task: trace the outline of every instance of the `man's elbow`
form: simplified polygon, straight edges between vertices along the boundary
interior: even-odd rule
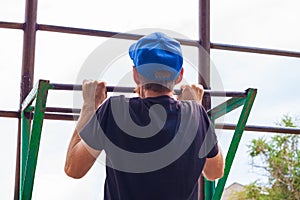
[[[75,179],[79,179],[83,177],[85,174],[77,172],[79,171],[75,169],[77,168],[75,168],[71,166],[66,164],[64,170],[66,175],[70,177]]]
[[[221,169],[213,171],[215,172],[213,173],[205,173],[206,180],[207,179],[211,181],[218,179],[223,177],[224,173],[224,168]]]

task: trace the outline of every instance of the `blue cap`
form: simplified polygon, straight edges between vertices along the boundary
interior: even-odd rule
[[[159,32],[156,32],[145,36],[139,39],[137,43],[132,44],[129,49],[129,54],[138,72],[146,78],[150,80],[157,81],[164,81],[175,80],[178,76],[182,68],[183,61],[181,48],[180,43],[176,40],[167,36],[163,33]],[[158,71],[165,71],[169,72],[167,76],[162,76],[158,75]]]

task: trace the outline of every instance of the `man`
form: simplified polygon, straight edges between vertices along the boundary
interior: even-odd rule
[[[198,179],[202,172],[208,180],[213,180],[223,176],[224,161],[216,139],[215,133],[210,121],[201,103],[204,89],[200,86],[182,86],[182,94],[178,96],[178,101],[173,96],[173,87],[182,80],[184,71],[182,67],[183,60],[180,43],[164,34],[157,32],[143,37],[129,48],[129,54],[134,63],[133,72],[133,77],[138,87],[136,91],[140,96],[136,98],[126,98],[122,96],[111,97],[105,101],[106,97],[105,83],[96,81],[83,81],[83,105],[77,125],[69,145],[65,167],[65,171],[68,176],[75,178],[82,178],[91,167],[102,150],[106,152],[106,163],[105,200],[161,200],[198,200]]]

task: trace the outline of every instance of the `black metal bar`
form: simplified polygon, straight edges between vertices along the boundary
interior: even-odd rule
[[[21,117],[19,117],[18,120],[17,141],[17,147],[16,158],[15,181],[14,196],[14,200],[19,200],[20,188],[20,172],[21,156],[20,158],[21,152],[21,129],[22,131],[21,124]]]
[[[262,48],[242,46],[236,45],[225,44],[215,43],[205,43],[206,40],[199,40],[201,41],[193,40],[188,40],[177,38],[178,41],[183,45],[199,47],[201,42],[201,45],[205,46],[209,45],[213,49],[233,51],[253,53],[282,56],[295,57],[300,58],[300,52],[282,50]],[[74,34],[85,35],[103,37],[112,37],[120,39],[124,39],[137,40],[144,35],[130,34],[117,32],[107,31],[88,29],[77,28],[60,26],[40,24],[37,27],[38,30],[44,31]],[[205,35],[202,35],[202,38],[204,38]]]
[[[47,107],[46,110],[46,112],[55,113],[80,113],[81,109],[73,108],[63,108],[51,107]]]
[[[77,28],[69,27],[57,26],[53,25],[37,24],[37,29],[43,31],[55,32],[64,33],[75,34],[95,36],[104,37],[114,37],[120,39],[126,39],[137,40],[144,35],[133,34],[129,34],[117,32],[88,29]],[[242,52],[253,53],[282,56],[293,57],[300,58],[300,52],[296,51],[290,51],[286,50],[274,49],[254,47],[235,45],[228,44],[214,43],[210,43],[210,49],[224,50]],[[25,23],[8,22],[0,21],[0,28],[17,29],[24,29]],[[199,47],[199,45],[202,41],[179,39],[178,39],[183,45],[194,46]]]
[[[0,117],[16,118],[20,118],[20,112],[16,111],[4,111],[0,110]]]
[[[254,53],[271,55],[282,56],[293,57],[300,58],[300,52],[291,51],[272,49],[262,48],[254,47],[242,46],[226,44],[211,43],[211,48],[213,49],[224,50],[241,52]]]
[[[22,103],[31,90],[33,86],[34,71],[35,49],[36,36],[37,4],[37,0],[26,0],[25,17],[25,22],[23,27],[24,31],[23,42],[23,48],[22,65],[20,91],[20,111],[21,109]],[[21,135],[20,126],[21,120],[19,120],[17,142],[16,168],[15,177],[14,200],[19,200],[20,196],[19,189],[20,191],[20,156],[21,146],[20,148],[21,140]]]
[[[92,36],[103,37],[112,37],[118,39],[138,40],[140,38],[144,36],[145,35],[133,34],[116,32],[99,30],[88,29],[78,28],[60,26],[41,24],[39,24],[37,28],[39,29],[37,30],[45,31],[62,33],[75,34]],[[195,46],[199,46],[199,42],[194,40],[188,40],[184,39],[176,38],[182,45]]]
[[[24,25],[23,23],[19,23],[9,22],[0,21],[0,28],[15,29],[23,29]]]
[[[79,115],[75,115],[61,114],[45,113],[44,119],[55,120],[60,120],[73,121],[77,120],[79,117]]]
[[[269,126],[268,126],[248,125],[246,126],[245,127],[245,131],[261,132],[272,133],[294,134],[296,134],[300,135],[300,129],[298,128],[275,127]],[[52,109],[51,107],[49,111],[45,113],[45,117],[43,118],[50,120],[60,120],[73,121],[78,119],[79,115],[77,114],[79,110],[78,108],[77,111],[73,113],[69,112],[70,110],[74,110],[70,108],[53,108],[56,112],[64,111],[64,109],[68,110],[64,113],[71,113],[69,114],[49,113]],[[236,126],[235,124],[222,124],[216,123],[218,124],[215,124],[216,129],[231,130],[235,130]],[[33,117],[32,113],[29,117],[29,119]],[[46,110],[47,111],[47,109],[49,109],[48,107]]]
[[[215,96],[216,97],[244,97],[247,95],[247,91],[241,91],[243,92],[235,91],[214,91],[205,89],[204,92],[207,95]],[[82,85],[76,84],[61,84],[53,83],[50,85],[52,85],[54,90],[68,90],[81,91],[82,89]],[[130,93],[134,92],[134,87],[123,87],[107,86],[107,91],[110,92],[117,92]],[[181,90],[179,89],[175,89],[175,94],[181,94]]]
[[[199,49],[198,59],[199,63],[198,70],[199,74],[198,79],[198,83],[202,84],[205,90],[211,89],[210,88],[210,56],[209,58],[210,50],[210,0],[199,0],[199,39],[201,46]],[[205,183],[203,175],[201,175],[199,179],[199,191],[198,189],[199,199],[202,200],[207,199],[205,196]],[[206,110],[209,110],[211,107],[211,100],[210,95],[205,95],[203,98],[203,105]]]
[[[299,128],[295,128],[279,127],[266,126],[252,125],[248,125],[245,127],[245,131],[263,132],[274,133],[294,134],[299,134],[300,136],[300,130]],[[231,124],[216,124],[216,128],[219,129],[231,130],[235,130],[236,126],[237,125]]]

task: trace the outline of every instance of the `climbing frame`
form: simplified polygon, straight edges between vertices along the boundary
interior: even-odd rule
[[[21,114],[22,120],[22,130],[21,134],[22,138],[21,145],[20,187],[20,200],[30,200],[32,196],[32,192],[33,188],[38,157],[39,148],[43,122],[44,119],[52,119],[60,117],[63,120],[73,120],[78,118],[79,109],[67,108],[54,108],[46,107],[47,96],[49,90],[80,90],[82,89],[81,85],[59,84],[51,83],[47,80],[39,80],[25,99],[22,104]],[[216,96],[222,96],[231,97],[226,101],[211,109],[207,112],[213,123],[217,119],[239,107],[243,106],[238,122],[236,126],[226,158],[224,175],[218,182],[216,186],[214,181],[205,180],[205,200],[219,200],[221,197],[236,153],[248,119],[254,100],[256,96],[257,90],[251,88],[241,92],[229,92],[205,90],[205,95]],[[107,92],[133,92],[134,88],[128,87],[107,87]],[[174,91],[179,93],[180,91]]]

